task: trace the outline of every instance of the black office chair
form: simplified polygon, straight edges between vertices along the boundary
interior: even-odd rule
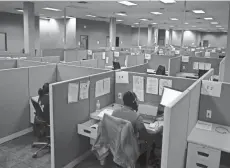
[[[50,152],[50,130],[50,126],[48,122],[43,119],[42,110],[38,102],[37,102],[32,99],[31,100],[32,104],[35,110],[35,115],[33,129],[35,135],[38,139],[38,141],[33,143],[32,146],[32,148],[39,148],[32,156],[33,158],[37,158],[39,153],[45,149],[48,149],[48,152]]]
[[[113,61],[113,70],[121,69],[120,63],[115,61]]]
[[[166,75],[165,72],[166,74],[165,67],[161,65],[160,65],[159,65],[156,71],[156,75]]]

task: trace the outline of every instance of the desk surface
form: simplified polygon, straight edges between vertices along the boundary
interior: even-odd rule
[[[100,111],[91,113],[90,116],[90,118],[97,120],[101,120],[103,119],[98,116],[98,115],[100,112],[101,111],[105,109],[111,109],[113,110],[123,107],[123,105],[117,104],[112,104],[106,107],[101,109]],[[158,132],[158,128],[160,129],[160,127],[155,128],[155,129],[149,127],[150,124],[146,123],[144,123],[144,124],[146,128],[149,133],[154,133]]]
[[[229,131],[230,132],[230,127],[220,125],[216,124],[214,124],[212,125],[212,129],[211,131],[199,129],[199,128],[194,127],[187,140],[192,143],[199,144],[210,147],[216,149],[226,152],[230,153],[230,133],[229,133],[226,134],[218,133],[216,130],[217,127],[222,127],[228,129]]]
[[[194,73],[180,72],[175,75],[178,77],[185,77],[194,78],[198,78],[198,75]]]
[[[38,102],[39,96],[35,96],[30,98],[32,99],[37,102]]]

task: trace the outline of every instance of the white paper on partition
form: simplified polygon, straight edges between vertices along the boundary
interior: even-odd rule
[[[182,56],[182,62],[189,62],[189,56]]]
[[[79,87],[79,83],[69,83],[68,86],[68,103],[71,103],[78,102]]]
[[[116,72],[116,83],[129,83],[129,73],[125,71],[119,71],[121,72]]]
[[[159,84],[159,95],[162,95],[163,89],[165,87],[170,87],[171,89],[172,85],[172,80],[164,79],[160,79]]]
[[[106,94],[110,93],[110,78],[106,78],[103,80],[104,84],[104,94]]]
[[[193,64],[193,68],[194,70],[198,70],[199,68],[199,63],[198,62],[194,62]]]
[[[209,63],[205,63],[205,70],[210,70],[211,68],[211,64]]]
[[[158,85],[159,87],[158,83],[158,79],[156,78],[151,77],[147,77],[146,89],[146,93],[153,94],[158,94]]]
[[[212,96],[215,97],[220,97],[221,93],[222,84],[221,82],[209,81],[203,80],[202,83],[201,94],[206,95]]]
[[[102,96],[104,93],[104,88],[103,84],[104,84],[103,80],[98,80],[96,83],[95,96],[96,97]]]
[[[106,62],[108,65],[109,61],[109,57],[106,57]]]
[[[133,76],[133,92],[138,96],[136,97],[140,100],[138,101],[144,101],[144,77],[140,76]]]
[[[145,54],[145,59],[150,60],[151,58],[151,54]]]
[[[119,57],[119,52],[114,52],[114,57]]]
[[[105,60],[106,59],[106,55],[104,51],[102,54],[102,59]]]
[[[205,70],[205,63],[201,62],[199,62],[199,69],[201,70]]]
[[[88,55],[92,55],[92,50],[88,50]]]
[[[85,99],[89,99],[88,98],[89,89],[90,81],[86,81],[88,82],[80,82],[80,98],[81,100]]]

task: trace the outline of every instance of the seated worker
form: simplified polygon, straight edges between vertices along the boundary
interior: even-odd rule
[[[150,146],[152,145],[151,157],[149,158],[154,159],[154,153],[155,145],[153,141],[154,141],[155,135],[158,133],[152,134],[148,133],[144,125],[143,118],[137,113],[138,111],[138,106],[137,97],[135,93],[129,91],[124,94],[123,99],[124,107],[123,107],[120,109],[115,110],[112,115],[115,117],[130,121],[132,123],[134,131],[138,140],[142,141],[142,140],[146,141],[148,146]],[[145,162],[145,157],[143,154],[143,162],[141,163]],[[160,128],[159,131],[160,133],[162,130],[162,128]],[[140,148],[142,148],[141,146]],[[144,146],[143,148],[145,148]]]
[[[41,118],[42,116],[42,119],[46,121],[49,125],[50,121],[49,106],[49,83],[45,83],[42,88],[39,89],[38,92],[39,97],[38,102],[41,108],[42,112],[43,112]]]

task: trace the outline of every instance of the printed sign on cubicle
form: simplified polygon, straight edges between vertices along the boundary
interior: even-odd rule
[[[151,58],[151,54],[145,54],[145,59],[150,60]]]
[[[119,52],[114,52],[114,57],[119,57]]]
[[[88,50],[88,55],[92,55],[92,50]]]
[[[220,97],[221,93],[222,83],[220,82],[209,81],[203,80],[202,83],[201,94],[206,95],[212,96],[215,97]]]

